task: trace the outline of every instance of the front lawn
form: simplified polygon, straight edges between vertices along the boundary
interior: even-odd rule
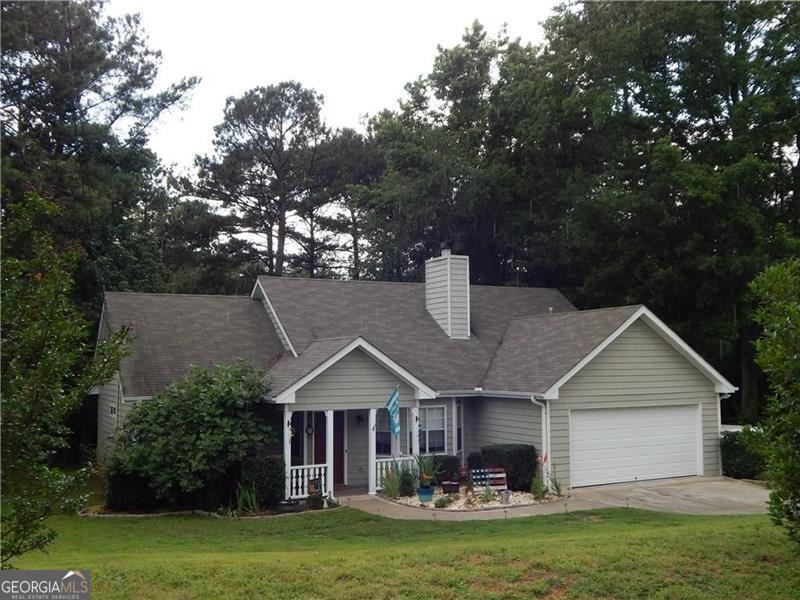
[[[47,555],[39,553],[20,558],[16,566],[23,568],[91,568],[93,598],[422,598],[717,598],[791,598],[800,590],[800,559],[794,554],[784,534],[764,516],[709,517],[676,515],[625,509],[614,509],[511,520],[452,523],[390,520],[347,509],[260,520],[225,520],[201,517],[105,518],[58,517],[52,520],[60,535]]]

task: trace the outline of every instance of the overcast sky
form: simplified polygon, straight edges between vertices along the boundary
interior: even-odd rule
[[[151,132],[151,146],[167,164],[175,164],[182,170],[191,166],[195,154],[210,152],[214,125],[221,120],[225,99],[254,87],[293,78],[325,95],[323,115],[330,127],[358,127],[364,116],[394,105],[403,92],[403,85],[430,70],[438,45],[451,46],[457,44],[465,28],[477,17],[493,35],[507,22],[509,36],[533,42],[541,41],[541,22],[548,16],[556,2],[549,0],[493,0],[364,2],[230,1],[111,0],[106,10],[111,14],[140,13],[151,47],[163,51],[163,62],[157,85],[163,85],[193,74],[203,79],[189,97],[186,109],[165,114]]]

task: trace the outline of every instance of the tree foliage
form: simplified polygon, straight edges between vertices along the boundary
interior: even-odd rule
[[[2,453],[2,565],[8,567],[10,559],[32,550],[43,549],[56,535],[45,521],[51,514],[77,509],[85,500],[81,485],[87,472],[68,473],[52,465],[54,454],[66,446],[69,432],[64,423],[66,416],[80,404],[92,386],[108,381],[117,370],[128,331],[122,329],[97,346],[94,356],[85,342],[88,326],[71,300],[72,276],[80,256],[80,248],[74,245],[65,248],[57,247],[46,226],[49,221],[60,218],[61,213],[54,204],[34,195],[28,195],[24,200],[4,209],[2,276]]]
[[[274,436],[272,425],[275,407],[266,402],[267,387],[263,376],[244,361],[230,365],[222,365],[211,368],[193,367],[184,379],[177,381],[153,398],[136,406],[127,418],[116,441],[106,472],[107,481],[132,476],[146,483],[157,499],[167,505],[220,481],[253,450],[272,441]]]
[[[764,271],[751,285],[761,301],[754,317],[763,330],[756,343],[757,361],[768,376],[770,391],[767,407],[767,417],[761,425],[761,450],[766,458],[771,491],[770,498],[770,511],[776,523],[785,527],[790,537],[800,546],[800,259],[795,258],[772,266]]]

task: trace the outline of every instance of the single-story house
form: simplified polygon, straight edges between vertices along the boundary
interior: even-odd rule
[[[528,443],[549,456],[549,466],[564,488],[670,477],[720,474],[720,400],[737,389],[643,305],[579,311],[556,289],[469,285],[469,259],[446,250],[426,262],[425,283],[407,283],[259,277],[249,297],[106,292],[100,334],[128,324],[136,338],[115,379],[98,390],[98,458],[102,462],[112,447],[114,436],[135,403],[143,402],[186,373],[191,364],[214,365],[244,358],[266,372],[270,385],[269,400],[282,408],[287,497],[306,497],[308,479],[321,477],[326,491],[348,486],[377,492],[382,471],[393,461],[410,461],[418,454],[445,453],[462,457],[492,443]],[[391,436],[386,403],[395,388],[399,391],[401,435]]]

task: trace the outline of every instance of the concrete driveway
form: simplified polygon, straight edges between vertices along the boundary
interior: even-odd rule
[[[653,481],[607,485],[572,489],[572,498],[591,504],[619,507],[641,508],[669,512],[692,514],[756,514],[765,513],[767,509],[768,491],[765,487],[749,482],[722,477],[688,477]]]

